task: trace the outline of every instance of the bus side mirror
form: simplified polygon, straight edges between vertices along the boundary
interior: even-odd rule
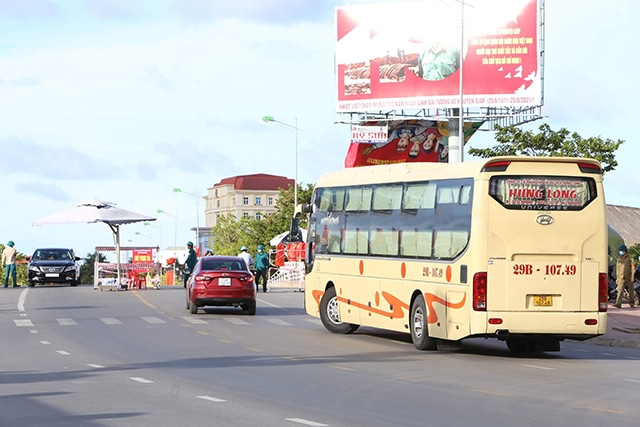
[[[311,205],[307,203],[303,203],[296,206],[294,216],[299,213],[308,214],[312,212],[312,210]]]
[[[289,233],[289,238],[290,242],[297,242],[301,241],[299,227],[299,220],[296,218],[291,218],[290,228]]]

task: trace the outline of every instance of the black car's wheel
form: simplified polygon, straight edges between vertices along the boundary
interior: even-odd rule
[[[77,287],[79,283],[78,281],[72,281],[71,283],[70,281],[70,286],[75,287]]]
[[[28,287],[34,287],[35,285],[35,283],[31,281],[30,280],[27,284]]]
[[[246,304],[244,308],[247,314],[250,315],[255,315],[256,313],[256,304],[255,302],[251,302],[251,303]]]
[[[339,310],[338,301],[334,287],[330,287],[325,292],[320,302],[320,317],[323,324],[328,331],[338,334],[348,334],[353,332],[358,329],[359,325],[350,324],[341,322],[339,316]]]
[[[419,350],[437,350],[437,341],[433,338],[429,337],[427,321],[427,313],[426,304],[423,296],[419,295],[413,302],[410,313],[410,331],[413,344]]]

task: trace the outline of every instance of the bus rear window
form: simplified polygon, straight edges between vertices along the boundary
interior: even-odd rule
[[[597,197],[596,184],[592,178],[582,177],[516,176],[501,176],[491,177],[489,185],[489,195],[507,209],[530,210],[581,210]]]

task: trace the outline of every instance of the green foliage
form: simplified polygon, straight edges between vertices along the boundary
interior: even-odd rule
[[[230,215],[218,218],[216,226],[211,230],[215,238],[213,245],[213,250],[216,255],[236,255],[240,252],[240,248],[245,245],[249,248],[250,253],[255,254],[257,245],[262,244],[268,248],[270,240],[277,235],[289,230],[290,222],[294,212],[295,190],[291,187],[285,190],[280,190],[279,198],[276,202],[276,211],[264,216],[259,220],[248,218],[237,219]],[[313,188],[313,184],[307,184],[306,188],[298,185],[298,203],[310,203]],[[306,222],[301,221],[300,226],[306,229]]]
[[[477,148],[470,148],[468,153],[474,156],[485,158],[499,156],[517,155],[532,156],[547,156],[554,157],[565,156],[572,157],[593,158],[601,162],[604,172],[613,171],[618,164],[613,153],[626,141],[622,140],[615,141],[608,139],[604,140],[600,137],[583,138],[577,132],[571,133],[564,127],[557,131],[553,131],[547,123],[539,126],[539,133],[524,130],[519,127],[513,126],[502,127],[497,124],[495,138],[498,144],[490,148],[481,149]]]
[[[96,262],[100,263],[107,262],[107,257],[96,251],[97,252],[91,253],[87,253],[87,255],[84,259],[84,263],[80,266],[80,282],[83,284],[94,284],[94,266]]]

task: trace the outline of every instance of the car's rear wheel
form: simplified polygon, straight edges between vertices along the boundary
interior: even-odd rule
[[[358,329],[359,325],[341,322],[339,316],[338,298],[334,287],[329,287],[325,292],[320,302],[320,317],[323,324],[328,331],[338,334],[348,334],[353,332]]]
[[[198,308],[195,303],[189,303],[189,308],[190,314],[197,314]]]

